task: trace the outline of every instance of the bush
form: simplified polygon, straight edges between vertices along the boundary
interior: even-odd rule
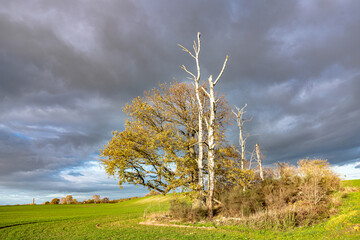
[[[318,159],[311,160],[307,159],[303,159],[298,162],[298,168],[299,174],[302,178],[302,182],[300,187],[301,191],[300,193],[302,200],[314,206],[318,205],[320,202],[325,201],[326,203],[326,197],[333,192],[339,190],[341,182],[339,177],[334,173],[332,172],[328,163],[326,160]]]
[[[259,191],[255,188],[248,189],[245,191],[242,190],[242,188],[234,188],[234,189],[224,194],[221,200],[224,205],[223,209],[223,213],[227,216],[235,217],[244,216],[248,216],[264,209],[264,201],[263,197],[259,193]]]
[[[170,207],[169,211],[171,216],[176,219],[184,220],[189,221],[197,221],[205,219],[207,216],[207,208],[202,207],[201,205],[199,206],[194,207],[189,203],[183,200],[179,200],[178,199],[170,201]]]
[[[338,201],[332,194],[340,189],[340,180],[338,176],[332,172],[329,165],[326,160],[317,159],[311,160],[307,159],[299,160],[297,168],[288,164],[277,164],[271,176],[263,181],[256,181],[245,192],[241,187],[234,188],[228,191],[222,196],[221,200],[224,206],[222,208],[222,215],[229,217],[240,217],[239,222],[244,224],[262,228],[279,228],[310,225],[330,216],[330,214],[336,212],[335,208],[339,205]]]

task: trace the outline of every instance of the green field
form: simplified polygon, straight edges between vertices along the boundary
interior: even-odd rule
[[[348,187],[360,187],[360,179],[355,179],[357,180],[345,180],[341,182],[343,182],[343,186]]]
[[[212,226],[212,223],[203,223],[208,227],[202,227],[198,225],[191,227],[167,226],[156,226],[140,225],[144,215],[148,215],[153,212],[166,211],[169,206],[168,202],[174,195],[146,197],[115,204],[62,205],[13,206],[0,206],[0,239],[208,239],[328,239],[360,239],[360,191],[347,193],[342,193],[342,204],[337,214],[320,224],[308,227],[289,229],[285,231],[273,230],[258,230],[240,226]],[[360,180],[345,184],[358,184]]]

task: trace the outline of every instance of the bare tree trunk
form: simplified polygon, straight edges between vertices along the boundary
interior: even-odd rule
[[[213,206],[215,186],[215,134],[214,136],[215,130],[216,106],[215,92],[214,89],[215,86],[222,75],[225,69],[228,58],[227,56],[224,63],[221,71],[214,82],[211,75],[208,80],[209,84],[209,93],[204,88],[203,90],[209,98],[210,108],[210,114],[209,121],[206,121],[207,125],[208,133],[208,165],[209,178],[208,201],[207,199],[208,207],[208,213],[210,220],[213,216]]]
[[[196,97],[198,102],[199,110],[199,130],[198,134],[199,156],[197,161],[198,165],[199,173],[199,187],[203,189],[203,131],[202,123],[204,119],[207,123],[208,137],[208,170],[209,174],[208,191],[208,198],[207,202],[209,211],[209,218],[213,218],[213,205],[215,186],[215,138],[214,134],[215,130],[215,123],[216,111],[215,106],[217,101],[215,98],[214,87],[222,75],[225,69],[228,58],[227,55],[221,71],[215,81],[213,82],[212,76],[209,77],[209,94],[203,87],[202,89],[206,94],[210,101],[210,117],[208,122],[204,117],[204,112],[200,96],[199,88],[200,74],[199,56],[201,43],[200,40],[200,33],[198,33],[197,38],[197,44],[195,40],[193,47],[195,54],[192,53],[187,49],[181,45],[179,45],[183,50],[188,53],[195,59],[196,63],[197,71],[197,76],[191,72],[183,65],[180,67],[189,74],[194,82]]]
[[[233,112],[236,117],[237,122],[239,130],[239,145],[241,149],[241,170],[244,170],[245,152],[246,151],[245,146],[247,137],[244,138],[243,134],[243,130],[242,127],[244,122],[243,115],[245,113],[245,109],[247,105],[246,103],[245,106],[241,109],[235,107],[237,111],[238,112],[233,111]]]
[[[215,124],[215,102],[214,89],[214,85],[212,81],[212,76],[210,76],[209,78],[210,94],[209,92],[210,108],[210,116],[208,126],[208,160],[209,182],[209,191],[208,202],[209,214],[209,218],[213,218],[213,204],[215,185],[215,140],[214,136]]]
[[[198,168],[198,187],[201,193],[201,196],[203,196],[204,185],[203,174],[203,153],[204,149],[203,130],[203,119],[204,111],[200,96],[200,89],[199,85],[201,73],[200,71],[199,56],[201,44],[200,37],[200,32],[198,32],[197,37],[197,44],[194,40],[193,50],[194,48],[194,54],[193,54],[187,49],[181,45],[179,45],[184,51],[188,53],[195,59],[197,71],[197,75],[194,74],[188,70],[186,68],[184,65],[180,67],[188,73],[188,74],[192,76],[192,78],[191,78],[194,82],[195,92],[199,110],[198,117],[198,144],[199,150],[197,162]]]
[[[263,173],[261,158],[260,149],[258,142],[255,147],[256,148],[256,152],[259,169],[260,177],[263,181],[264,180]]]

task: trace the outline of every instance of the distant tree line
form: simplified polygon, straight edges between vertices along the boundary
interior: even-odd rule
[[[121,199],[111,200],[107,197],[101,198],[100,195],[93,195],[92,199],[82,200],[84,201],[79,201],[76,199],[74,199],[72,195],[66,195],[68,196],[58,199],[60,198],[53,198],[50,202],[48,201],[45,202],[44,205],[48,205],[67,204],[91,204],[110,203],[116,203],[134,199],[138,198],[139,197],[134,197]]]

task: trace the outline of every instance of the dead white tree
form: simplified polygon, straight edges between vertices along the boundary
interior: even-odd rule
[[[201,44],[200,37],[200,32],[198,32],[197,37],[197,43],[194,39],[193,49],[195,53],[193,53],[186,48],[179,44],[178,45],[193,58],[195,59],[197,73],[196,75],[190,71],[182,64],[181,68],[190,75],[189,79],[192,80],[195,88],[195,93],[197,101],[199,113],[198,114],[198,146],[199,150],[197,162],[198,170],[198,186],[201,192],[201,195],[204,189],[203,170],[203,157],[204,147],[203,126],[204,110],[200,95],[200,80],[201,74],[200,70],[199,57]]]
[[[261,158],[260,148],[258,143],[256,143],[255,150],[256,150],[257,160],[259,168],[259,172],[261,180],[264,180],[263,171],[262,165]]]
[[[243,119],[244,112],[245,114],[245,109],[247,106],[247,104],[245,104],[243,108],[239,109],[239,108],[235,106],[235,107],[237,111],[236,113],[234,110],[232,111],[234,115],[235,115],[239,130],[239,145],[241,149],[240,153],[241,155],[241,170],[244,170],[244,165],[246,150],[245,146],[248,135],[244,137],[243,130],[243,125],[245,121],[244,117]]]
[[[221,77],[225,69],[228,59],[227,55],[222,68],[217,78],[213,81],[212,75],[208,78],[209,86],[209,92],[202,88],[202,89],[209,98],[210,108],[210,116],[208,121],[205,117],[208,133],[208,171],[209,177],[208,198],[207,202],[208,204],[209,216],[210,220],[213,216],[213,206],[215,186],[215,134],[214,136],[215,130],[216,106],[219,99],[216,99],[215,94],[214,88],[217,83]]]

